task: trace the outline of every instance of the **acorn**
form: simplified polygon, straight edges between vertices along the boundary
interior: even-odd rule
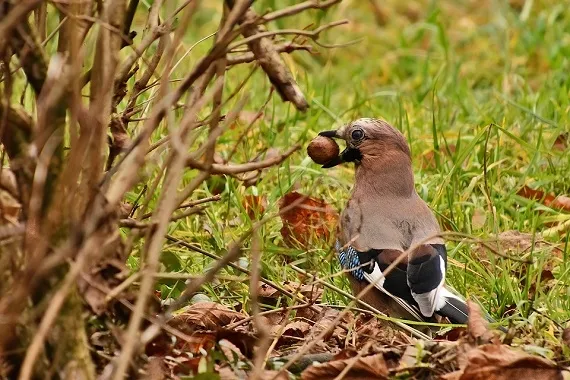
[[[328,137],[322,136],[317,136],[311,141],[307,147],[307,153],[315,163],[323,165],[335,158],[339,155],[340,150],[338,144],[332,139]]]

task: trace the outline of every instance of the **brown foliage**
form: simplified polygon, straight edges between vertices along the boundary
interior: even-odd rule
[[[570,197],[562,195],[556,196],[552,194],[545,193],[544,191],[538,190],[533,189],[527,186],[523,186],[517,193],[518,195],[529,199],[536,200],[541,202],[545,205],[552,208],[570,212]]]
[[[460,370],[443,376],[445,380],[502,380],[523,379],[546,380],[563,379],[561,371],[554,363],[546,359],[521,352],[504,345],[487,344],[476,348],[465,353],[461,360],[465,363]]]
[[[319,240],[328,240],[338,221],[338,213],[329,205],[321,199],[313,198],[294,191],[283,196],[279,202],[280,214],[283,225],[281,233],[286,244],[292,246],[299,244],[306,247],[311,242],[315,242]]]
[[[344,374],[342,378],[355,380],[358,379],[388,379],[388,369],[382,354],[377,354],[364,357],[358,357],[341,360],[336,360],[312,366],[305,370],[302,375],[301,379],[306,380],[317,380],[334,379],[342,373]]]

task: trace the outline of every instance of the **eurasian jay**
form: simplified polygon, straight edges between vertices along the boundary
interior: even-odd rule
[[[346,162],[356,163],[355,182],[347,207],[342,211],[336,248],[341,266],[350,273],[349,278],[353,293],[357,294],[371,282],[378,291],[370,291],[363,300],[381,309],[389,315],[397,317],[412,317],[418,320],[433,320],[434,314],[446,317],[453,323],[466,323],[468,315],[465,301],[445,287],[447,260],[445,242],[438,236],[440,228],[434,215],[427,205],[418,195],[415,188],[409,147],[403,135],[385,121],[363,117],[335,131],[323,131],[319,135],[346,140],[346,149],[335,158],[323,165],[325,169]],[[416,246],[385,278],[382,272],[405,251]]]

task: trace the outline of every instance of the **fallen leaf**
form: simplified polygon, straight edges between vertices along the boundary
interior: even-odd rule
[[[285,326],[285,327],[282,331],[278,341],[278,346],[286,345],[290,345],[298,343],[303,340],[303,339],[311,329],[311,325],[309,323],[302,321],[293,321]],[[270,332],[275,338],[281,330],[281,325],[272,325],[270,329]]]
[[[555,150],[563,151],[567,149],[569,142],[570,138],[570,134],[567,132],[558,135],[554,143],[552,148]]]
[[[535,190],[525,185],[516,194],[525,198],[534,200],[539,201],[546,206],[556,209],[560,209],[565,211],[570,212],[570,197],[562,195],[558,196],[551,194],[546,193],[540,190]]]
[[[321,199],[313,198],[304,195],[297,192],[291,192],[284,195],[279,202],[280,215],[283,225],[281,233],[286,244],[290,246],[294,246],[300,244],[304,246],[308,245],[313,239],[324,240],[328,240],[338,221],[338,213],[333,208]]]
[[[442,379],[449,380],[504,380],[521,379],[544,380],[563,379],[561,371],[556,364],[544,358],[527,354],[523,352],[514,350],[505,345],[487,344],[467,351],[462,361],[465,363],[460,370],[444,375]]]
[[[494,336],[492,332],[488,328],[488,322],[483,316],[481,309],[475,302],[468,300],[467,303],[469,317],[468,318],[468,330],[469,336],[477,342],[489,342]]]
[[[19,192],[16,177],[13,171],[7,168],[3,167],[0,170],[0,189],[5,190],[10,193],[13,197],[17,198],[19,196]]]
[[[403,370],[409,368],[415,367],[418,363],[418,358],[421,351],[414,345],[408,345],[405,350],[401,357],[398,367],[399,370]]]
[[[223,305],[213,302],[204,301],[196,303],[185,308],[173,318],[171,322],[176,325],[182,325],[200,328],[210,330],[215,330],[234,322],[246,318],[243,314],[230,309]]]
[[[219,342],[219,346],[222,352],[226,358],[229,362],[233,363],[237,361],[246,361],[245,357],[238,347],[230,341],[226,339],[221,339]]]
[[[367,379],[388,379],[388,368],[386,363],[382,354],[378,354],[369,356],[357,358],[351,358],[343,360],[336,360],[324,363],[316,364],[310,366],[301,374],[301,379],[306,380],[319,380],[334,379],[350,365],[350,369],[341,377],[346,380]]]
[[[163,363],[162,358],[154,356],[149,358],[148,364],[146,366],[146,374],[140,379],[147,380],[162,380],[166,378],[165,368]]]
[[[243,206],[246,212],[250,219],[255,220],[253,219],[259,218],[263,216],[268,205],[267,198],[266,196],[245,195],[243,198]]]
[[[314,303],[320,300],[323,293],[323,289],[322,285],[316,284],[308,285],[304,285],[294,282],[285,281],[282,285],[284,289],[292,293],[294,293],[305,299],[307,303]],[[279,301],[283,296],[281,291],[265,283],[259,282],[258,295],[260,302],[266,305],[277,306]]]
[[[486,215],[485,211],[481,208],[476,208],[473,213],[471,224],[473,229],[480,229],[484,227],[486,220]]]
[[[430,150],[423,153],[421,156],[420,164],[422,169],[435,169],[436,165],[435,154],[434,150]],[[448,148],[444,147],[440,147],[440,151],[438,154],[449,157],[454,154],[456,150],[456,146],[453,144],[449,144]]]

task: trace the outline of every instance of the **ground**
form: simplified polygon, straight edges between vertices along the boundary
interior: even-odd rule
[[[297,142],[303,147],[280,166],[263,171],[258,181],[248,187],[235,178],[217,176],[199,189],[202,197],[220,194],[221,200],[210,204],[203,214],[182,219],[170,225],[169,234],[222,256],[230,242],[252,227],[261,216],[277,215],[283,195],[294,191],[316,198],[340,212],[346,201],[353,181],[353,168],[348,165],[325,171],[309,160],[304,149],[315,134],[359,117],[382,117],[404,133],[411,147],[417,191],[435,212],[444,230],[460,234],[449,234],[449,282],[458,292],[477,302],[505,327],[513,326],[535,337],[536,351],[550,358],[570,315],[568,226],[570,214],[534,195],[520,190],[526,187],[559,196],[570,192],[570,155],[567,148],[570,102],[570,15],[558,1],[482,1],[403,2],[395,1],[378,2],[382,9],[375,9],[368,1],[346,1],[324,13],[317,11],[274,24],[282,28],[347,19],[350,23],[323,33],[318,42],[339,45],[333,48],[315,47],[315,54],[296,52],[285,58],[310,102],[310,109],[302,114],[273,94],[258,121],[233,154],[232,162],[248,161],[269,148],[284,151]],[[349,289],[331,249],[333,237],[325,233],[293,246],[284,241],[281,218],[275,216],[260,228],[261,276],[277,283],[306,281],[293,267],[298,267],[344,290]],[[209,299],[232,308],[250,310],[248,277],[228,268],[216,281],[203,288]],[[226,134],[216,152],[226,160],[240,134],[266,101],[270,85],[258,69],[244,89],[252,99],[233,130]],[[164,272],[199,274],[208,269],[212,260],[173,243],[163,249],[162,263]],[[186,48],[215,29],[219,6],[203,4],[186,39]],[[162,299],[175,298],[184,287],[184,280],[162,280],[159,288]],[[253,66],[230,70],[225,86],[235,89]],[[338,306],[347,304],[347,298],[325,287],[321,304]],[[499,238],[507,239],[495,249],[487,249],[478,243]],[[238,264],[248,268],[252,249],[248,243]],[[260,13],[276,4],[272,1],[257,1],[254,6]],[[208,50],[208,41],[198,44],[186,59]],[[139,264],[136,250],[129,261],[134,269]],[[185,176],[185,184],[196,174],[189,171]],[[184,74],[184,62],[176,69]]]

